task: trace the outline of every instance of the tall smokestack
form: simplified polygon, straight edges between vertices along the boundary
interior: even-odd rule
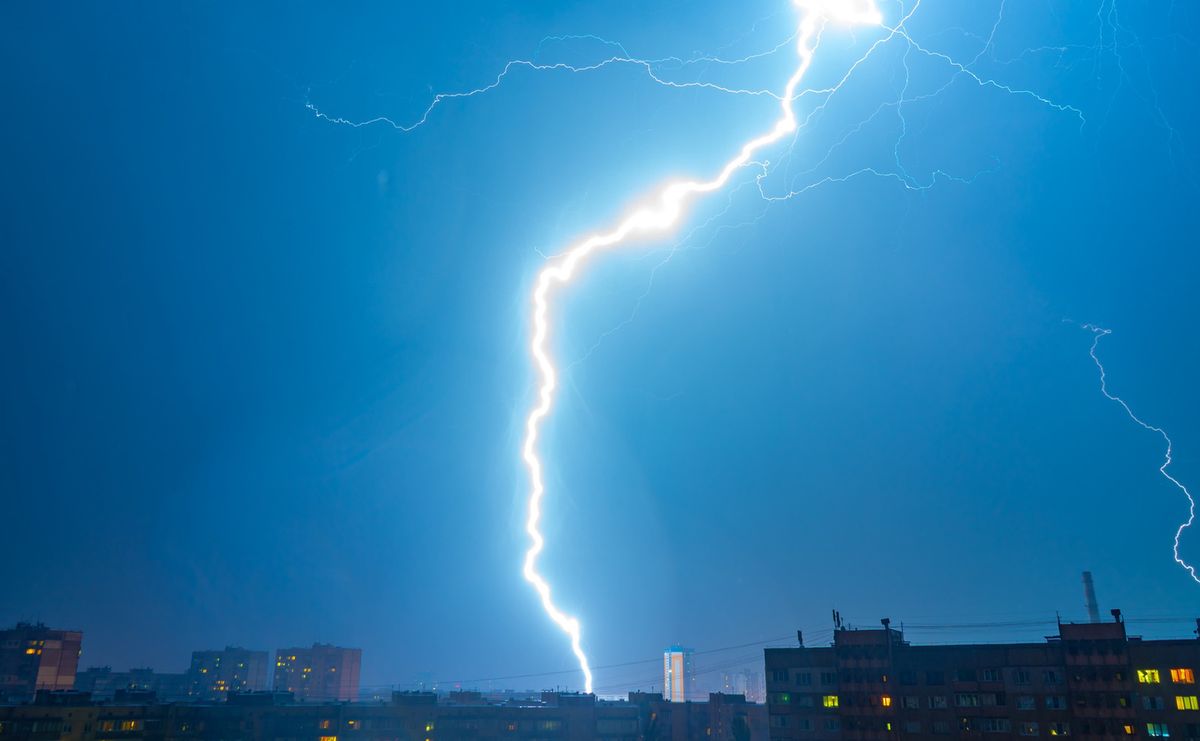
[[[1094,587],[1093,577],[1091,571],[1084,571],[1082,574],[1082,581],[1086,607],[1090,623],[1100,623],[1100,617],[1098,605]]]

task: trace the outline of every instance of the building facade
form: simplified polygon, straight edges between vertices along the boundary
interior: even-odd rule
[[[631,695],[627,701],[602,701],[591,695],[544,692],[539,698],[496,704],[486,702],[479,693],[454,693],[449,699],[428,692],[396,693],[388,703],[297,703],[286,693],[232,694],[223,703],[90,702],[80,692],[58,697],[46,694],[35,704],[0,706],[0,741],[277,741],[284,739],[291,741],[490,741],[691,741],[766,741],[765,707],[746,703],[744,698],[713,695],[708,702],[669,703],[659,694]]]
[[[276,650],[273,690],[291,692],[298,701],[320,701],[331,700],[352,701],[358,698],[362,649],[338,647],[326,644],[315,644],[310,648],[285,648]]]
[[[663,694],[665,699],[670,702],[685,702],[691,699],[694,692],[695,674],[693,659],[694,650],[679,646],[672,646],[664,651],[663,660]]]
[[[13,628],[0,630],[0,699],[22,700],[32,698],[37,690],[68,690],[73,688],[82,644],[82,632],[51,629],[40,623],[17,623]]]
[[[1115,623],[1060,624],[1058,634],[1041,643],[913,646],[886,623],[877,630],[836,630],[833,646],[765,649],[770,738],[779,741],[807,739],[974,738],[986,739],[1072,736],[1088,738],[1159,738],[1200,739],[1200,703],[1196,674],[1200,669],[1200,640],[1144,640],[1129,636],[1117,610]]]
[[[189,699],[191,689],[191,677],[185,673],[161,673],[149,668],[134,668],[127,671],[113,671],[111,667],[91,667],[76,674],[74,690],[90,694],[95,699],[112,699],[118,692],[131,690],[152,692],[159,701],[177,701]]]
[[[193,652],[190,666],[188,670],[189,697],[201,700],[222,700],[230,694],[260,691],[267,689],[268,667],[268,652],[227,646],[224,650],[209,650]]]

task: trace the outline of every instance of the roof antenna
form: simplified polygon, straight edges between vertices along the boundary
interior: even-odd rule
[[[1082,584],[1084,593],[1085,603],[1089,621],[1094,624],[1101,622],[1099,610],[1094,585],[1093,576],[1090,571],[1082,571]]]

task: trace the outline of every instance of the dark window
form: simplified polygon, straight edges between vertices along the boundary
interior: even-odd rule
[[[926,684],[928,685],[939,686],[945,684],[945,675],[943,671],[930,671],[926,673]]]

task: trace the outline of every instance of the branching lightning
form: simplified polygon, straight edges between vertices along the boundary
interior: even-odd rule
[[[743,185],[752,185],[765,204],[787,200],[817,188],[866,176],[895,181],[908,190],[927,190],[941,180],[968,183],[983,173],[962,176],[936,169],[918,180],[901,162],[900,143],[908,133],[903,106],[936,97],[962,77],[980,87],[1027,99],[1084,121],[1082,111],[1026,89],[1013,87],[973,70],[974,65],[990,47],[1003,17],[1004,2],[980,53],[965,64],[914,39],[904,25],[919,9],[923,0],[901,3],[898,21],[888,26],[875,0],[791,0],[799,17],[793,34],[762,51],[735,58],[704,56],[638,59],[619,43],[591,35],[547,37],[531,59],[510,60],[490,82],[466,91],[437,93],[419,115],[407,121],[383,115],[357,121],[325,113],[309,100],[304,104],[317,119],[354,128],[382,125],[407,133],[424,125],[444,102],[489,93],[516,71],[587,73],[619,65],[639,69],[655,84],[674,89],[700,89],[721,94],[773,99],[779,102],[779,117],[764,133],[739,145],[735,154],[708,180],[672,180],[610,228],[591,234],[556,256],[537,275],[530,299],[532,311],[529,349],[536,377],[534,402],[525,420],[521,457],[530,479],[525,527],[530,544],[523,561],[523,576],[536,591],[547,615],[568,638],[583,676],[585,692],[593,692],[593,673],[583,646],[581,621],[555,604],[550,585],[537,566],[546,542],[540,527],[545,490],[544,464],[538,450],[543,426],[553,409],[562,374],[549,350],[552,297],[556,289],[569,284],[593,255],[647,237],[664,234],[680,224],[688,207],[701,196],[725,190],[731,198]],[[767,187],[767,177],[781,166],[755,157],[766,148],[786,143],[794,145],[800,132],[823,113],[833,98],[875,51],[894,39],[906,43],[904,87],[895,100],[881,103],[868,118],[846,130],[824,158],[786,180],[781,189]],[[799,60],[782,91],[701,81],[669,80],[666,70],[680,70],[696,64],[731,67],[778,53],[791,45]],[[893,152],[895,163],[887,167],[867,166],[839,174],[815,175],[835,151],[886,110],[894,110],[903,129]],[[880,36],[831,85],[801,88],[826,30],[855,26],[875,28]],[[908,56],[915,52],[946,66],[952,74],[936,91],[909,96]],[[606,49],[605,57],[583,64],[540,60],[543,45],[573,40],[593,41]],[[819,101],[800,119],[795,112],[797,101],[811,95]],[[755,175],[734,188],[725,188],[740,170],[752,170]],[[665,265],[691,234],[678,240],[658,266]],[[634,315],[600,337],[596,344],[632,320]]]
[[[666,231],[678,223],[685,206],[693,196],[713,192],[725,186],[735,171],[747,165],[758,151],[778,141],[796,129],[797,123],[793,105],[797,89],[811,65],[822,30],[829,21],[877,26],[882,24],[882,16],[872,3],[856,3],[846,0],[794,0],[802,12],[797,42],[799,65],[787,83],[781,98],[780,117],[767,132],[743,144],[737,154],[712,179],[675,181],[665,186],[651,203],[635,210],[610,230],[591,235],[569,249],[538,274],[532,297],[533,306],[531,352],[539,379],[536,401],[526,420],[522,456],[529,473],[530,487],[526,530],[531,542],[524,561],[523,576],[537,591],[547,614],[568,636],[584,677],[585,692],[593,692],[593,678],[587,657],[581,645],[581,627],[578,618],[565,613],[553,602],[550,585],[537,569],[537,560],[546,542],[539,528],[544,494],[543,466],[537,447],[542,424],[552,409],[558,381],[558,373],[548,350],[550,293],[553,285],[569,283],[585,260],[595,252],[620,245],[635,237]]]
[[[1186,570],[1194,581],[1200,584],[1200,579],[1194,566],[1186,562],[1180,555],[1180,540],[1185,530],[1191,527],[1195,519],[1196,502],[1189,490],[1183,483],[1170,474],[1168,470],[1173,461],[1173,442],[1165,430],[1144,421],[1134,413],[1129,405],[1120,397],[1111,393],[1108,388],[1106,371],[1097,354],[1097,349],[1101,339],[1110,334],[1111,330],[1088,324],[1082,326],[1094,334],[1090,355],[1099,372],[1101,391],[1106,398],[1120,405],[1131,420],[1144,429],[1160,436],[1165,444],[1163,463],[1157,470],[1172,484],[1184,494],[1188,502],[1188,518],[1179,525],[1175,533],[1173,543],[1173,556],[1176,563]]]

